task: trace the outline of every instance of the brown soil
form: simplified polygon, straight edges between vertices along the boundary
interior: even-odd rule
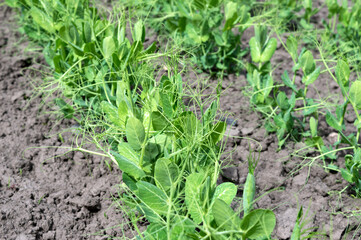
[[[112,196],[116,195],[121,177],[121,171],[108,169],[103,158],[77,152],[66,153],[66,148],[71,143],[75,133],[62,134],[66,142],[62,142],[56,133],[72,127],[74,123],[70,121],[62,121],[54,126],[55,120],[48,115],[41,113],[49,110],[46,106],[42,108],[41,95],[30,101],[33,92],[30,84],[30,76],[40,77],[34,70],[40,70],[44,60],[36,54],[25,51],[29,45],[16,30],[15,14],[8,7],[0,7],[0,49],[1,53],[0,64],[0,153],[0,239],[105,239],[109,236],[118,237],[131,234],[132,230],[126,223],[127,219],[113,205]],[[252,147],[258,147],[256,143],[246,138],[256,139],[262,146],[259,165],[256,170],[257,196],[270,191],[258,200],[255,207],[273,209],[277,218],[277,224],[273,237],[279,239],[290,239],[299,207],[304,206],[304,213],[309,208],[306,226],[326,235],[314,237],[318,239],[360,239],[360,200],[350,197],[351,192],[347,190],[343,191],[348,185],[338,173],[327,173],[322,167],[322,160],[312,161],[313,152],[294,154],[296,150],[302,148],[304,144],[288,142],[285,148],[277,152],[277,140],[275,135],[267,135],[262,126],[262,117],[250,109],[248,99],[242,92],[246,83],[245,76],[230,75],[223,80],[224,93],[221,102],[223,111],[228,111],[237,122],[227,133],[233,137],[228,140],[226,151],[232,151],[229,155],[232,165],[223,170],[223,181],[231,181],[239,185],[240,195],[247,175],[247,159],[250,141]],[[322,74],[309,96],[325,96],[338,91],[326,74]],[[272,62],[281,66],[274,73],[274,80],[279,81],[284,69],[291,69],[289,55],[279,46]],[[331,132],[325,123],[321,123],[323,136],[328,137]],[[253,33],[245,34],[244,46],[249,38]],[[335,163],[342,166],[343,157]]]

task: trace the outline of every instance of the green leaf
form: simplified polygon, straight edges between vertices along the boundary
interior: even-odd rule
[[[45,30],[50,33],[54,33],[55,31],[53,23],[50,17],[47,15],[42,11],[35,7],[32,7],[29,12],[30,15],[33,19],[35,23]]]
[[[285,93],[286,92],[281,91],[277,96],[276,100],[277,104],[282,110],[286,110],[289,109],[290,105],[288,101],[288,99]]]
[[[178,177],[178,173],[179,171],[178,166],[169,160],[164,158],[160,158],[162,159],[158,159],[155,165],[155,171],[154,173],[155,181],[158,187],[164,191],[168,191],[176,181]]]
[[[226,204],[230,205],[232,202],[237,193],[237,186],[234,184],[230,182],[226,182],[217,186],[213,196],[212,202],[216,201],[215,200],[215,199],[219,199],[223,200]]]
[[[314,70],[311,74],[305,75],[304,75],[302,79],[302,83],[303,83],[307,86],[311,84],[317,79],[320,74],[320,67],[316,67],[318,68]]]
[[[160,189],[152,184],[144,181],[139,181],[137,184],[138,190],[137,195],[142,202],[150,209],[155,213],[159,215],[166,215],[168,211],[168,203],[166,194]]]
[[[127,140],[132,148],[137,151],[140,150],[145,139],[145,130],[143,125],[141,121],[134,117],[130,117],[127,122],[126,127],[126,134]]]
[[[241,224],[241,228],[245,233],[245,234],[244,238],[255,239],[269,238],[274,229],[274,228],[276,224],[276,218],[274,213],[270,210],[260,209],[258,209],[251,212],[243,218]]]
[[[237,3],[233,2],[228,2],[225,7],[225,20],[226,20],[223,31],[226,31],[232,29],[235,22],[238,17],[238,10]]]
[[[301,219],[303,215],[303,208],[301,207],[298,213],[298,214],[295,225],[293,229],[292,236],[291,235],[291,240],[300,240],[301,234]]]
[[[126,143],[121,143],[118,145],[118,149],[119,153],[117,153],[113,151],[111,151],[113,158],[112,160],[118,165],[119,169],[131,176],[137,179],[141,178],[142,177],[146,175],[139,165],[139,157],[130,146]]]
[[[318,124],[316,119],[313,117],[311,117],[310,120],[310,126],[311,136],[313,137],[317,136],[317,124]]]
[[[145,40],[145,28],[143,23],[140,19],[135,25],[134,28],[133,39],[134,41],[138,41],[143,43]]]
[[[252,210],[255,193],[256,189],[255,180],[254,174],[253,174],[249,172],[244,186],[243,195],[243,204],[244,214],[246,215]]]
[[[210,136],[213,143],[216,144],[222,139],[224,134],[226,130],[227,125],[226,122],[219,121],[221,122],[218,122],[214,125],[211,133]]]
[[[231,207],[227,203],[222,200],[218,198],[217,198],[214,203],[212,207],[212,213],[218,227],[225,230],[231,231],[235,231],[240,230],[241,221],[237,213],[235,213]]]
[[[260,59],[261,62],[265,62],[270,61],[270,60],[274,53],[277,47],[277,40],[274,38],[270,38],[262,52]]]
[[[350,73],[350,69],[348,63],[340,59],[339,59],[337,63],[336,70],[336,77],[338,81],[339,84],[343,86],[348,86],[349,82]]]
[[[314,72],[315,68],[315,64],[312,53],[308,50],[304,52],[300,58],[300,60],[299,61],[303,71],[306,76]]]
[[[285,70],[285,71],[281,77],[282,80],[285,85],[289,87],[295,92],[297,92],[298,91],[296,85],[292,83],[292,82],[289,77],[287,70]]]
[[[122,172],[122,178],[123,182],[127,185],[130,190],[134,192],[137,191],[137,187],[136,182],[134,179],[124,172]]]
[[[202,220],[203,215],[204,217],[203,204],[200,198],[201,194],[202,184],[206,177],[203,173],[192,173],[186,178],[185,193],[185,198],[186,204],[188,208],[188,211],[193,220],[196,224],[201,224]]]
[[[112,36],[107,36],[109,37],[104,38],[103,43],[103,49],[104,57],[105,59],[109,59],[112,55],[115,52],[116,48],[114,40]]]
[[[145,240],[152,240],[167,239],[167,227],[159,223],[153,222],[148,226],[146,231],[144,232],[143,233],[145,237]]]
[[[289,53],[294,60],[297,59],[298,53],[298,42],[294,36],[292,35],[290,35],[287,39],[286,43],[287,49]]]
[[[125,128],[125,118],[124,116],[120,117],[118,113],[118,109],[114,106],[108,102],[104,101],[100,103],[102,104],[101,105],[102,110],[105,114],[105,117],[108,122],[113,124],[123,129]]]
[[[342,127],[339,123],[338,121],[334,116],[334,115],[329,112],[327,112],[326,115],[326,121],[328,124],[330,126],[338,131],[342,131]]]
[[[252,37],[249,42],[251,53],[251,57],[253,62],[258,63],[260,61],[261,57],[261,48],[260,44],[256,39],[256,37]]]
[[[344,179],[350,183],[354,183],[353,175],[352,174],[349,170],[341,168],[340,171],[341,169],[341,174]]]
[[[357,110],[360,110],[361,108],[361,81],[356,81],[352,83],[349,94],[349,99],[354,106],[355,106]]]
[[[154,130],[156,131],[160,131],[164,129],[168,126],[168,122],[166,118],[159,112],[155,111],[154,110],[151,114],[152,125]]]

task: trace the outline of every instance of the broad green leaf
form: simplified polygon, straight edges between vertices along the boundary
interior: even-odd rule
[[[341,168],[340,171],[341,169],[341,174],[344,179],[350,183],[354,183],[354,179],[352,174],[349,170]]]
[[[143,125],[141,121],[134,117],[130,117],[127,122],[126,127],[126,134],[127,140],[130,145],[133,149],[137,151],[140,150],[145,139],[145,130]]]
[[[222,139],[224,134],[226,130],[227,125],[226,122],[225,122],[219,121],[221,122],[218,122],[213,126],[212,131],[210,135],[211,139],[214,144],[216,144]]]
[[[311,136],[313,137],[317,136],[317,124],[318,124],[316,119],[313,117],[310,118],[310,124],[309,122],[310,126]]]
[[[33,19],[35,23],[45,30],[50,33],[54,33],[55,31],[53,23],[50,17],[48,16],[42,11],[35,7],[32,7],[29,12],[30,15]]]
[[[185,193],[185,198],[186,204],[188,208],[188,211],[191,217],[196,224],[200,224],[202,222],[202,218],[205,214],[203,210],[203,202],[201,202],[200,195],[201,197],[202,184],[206,177],[203,173],[192,173],[186,178]]]
[[[228,2],[225,7],[225,20],[226,20],[223,31],[226,31],[232,29],[235,22],[238,17],[238,8],[237,6],[238,4],[234,2]]]
[[[111,57],[114,52],[115,52],[116,48],[114,40],[112,36],[107,36],[109,37],[104,38],[103,43],[103,48],[104,58],[107,59]]]
[[[260,61],[261,57],[261,48],[260,44],[256,39],[256,37],[252,37],[249,42],[251,53],[251,57],[253,62],[258,63]]]
[[[245,238],[254,239],[256,239],[269,238],[274,229],[274,228],[276,224],[276,218],[274,213],[270,210],[260,209],[258,209],[251,212],[243,218],[241,224],[241,228],[245,233]]]
[[[226,204],[230,205],[232,202],[237,193],[237,186],[234,184],[230,182],[226,182],[217,186],[213,196],[212,202],[214,202],[216,198],[223,200]]]
[[[145,40],[145,28],[143,23],[140,19],[134,26],[134,31],[133,35],[134,33],[133,39],[134,41],[138,41],[143,43]]]
[[[222,200],[218,198],[219,199],[216,199],[212,207],[212,213],[218,227],[225,230],[231,231],[235,231],[240,230],[241,220],[238,215],[238,214],[234,212],[232,208],[227,203]]]
[[[277,47],[277,40],[275,38],[271,38],[267,43],[265,48],[263,50],[260,59],[261,62],[265,62],[270,61],[270,60],[274,53]]]
[[[350,74],[350,69],[348,63],[340,59],[339,59],[337,63],[336,70],[336,75],[338,82],[344,86],[348,86]]]
[[[307,75],[304,75],[302,79],[302,83],[303,83],[307,86],[311,84],[317,79],[320,74],[320,67],[316,67],[318,68],[316,69],[311,73]]]
[[[162,159],[158,159],[155,165],[155,168],[154,175],[157,186],[164,191],[168,191],[176,181],[178,177],[178,173],[179,171],[178,166],[169,160],[164,158],[160,158]]]
[[[137,189],[136,181],[134,179],[124,172],[122,172],[122,179],[123,181],[128,187],[131,191],[135,192]]]
[[[151,113],[151,117],[153,129],[156,131],[160,131],[164,129],[168,126],[168,122],[167,119],[159,112],[155,111]]]
[[[150,183],[144,181],[140,181],[136,184],[138,188],[137,195],[142,202],[143,203],[150,209],[155,213],[161,215],[166,215],[168,211],[168,203],[166,194],[160,189],[154,185]]]
[[[123,129],[125,128],[125,118],[119,116],[117,108],[108,102],[104,101],[102,102],[101,103],[101,107],[104,113],[105,113],[105,117],[107,121]]]
[[[308,50],[302,54],[302,55],[299,61],[303,71],[306,76],[314,72],[315,68],[315,64],[314,59],[312,53]]]
[[[165,226],[159,223],[155,222],[149,224],[146,231],[144,232],[143,233],[145,238],[143,239],[148,240],[152,240],[167,239],[167,226]]]
[[[287,39],[286,43],[287,49],[289,53],[294,60],[297,59],[298,53],[298,42],[294,36],[292,35],[290,35]]]
[[[111,153],[113,157],[113,161],[118,165],[119,169],[131,176],[137,179],[138,179],[146,175],[139,165],[139,157],[135,151],[126,143],[121,143],[118,145],[118,149],[119,153],[117,153],[113,151],[111,151]]]
[[[289,109],[290,105],[288,101],[288,99],[285,93],[286,92],[281,91],[277,96],[276,100],[277,104],[282,110],[286,110]]]
[[[350,89],[349,95],[349,99],[354,106],[355,106],[357,110],[360,110],[361,108],[361,81],[360,81],[356,80],[358,81],[353,82]]]
[[[171,240],[179,240],[177,239],[186,240],[191,239],[187,237],[188,234],[188,236],[193,233],[194,235],[196,226],[187,216],[177,215],[172,219],[171,226]]]

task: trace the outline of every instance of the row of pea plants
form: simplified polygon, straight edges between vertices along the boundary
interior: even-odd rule
[[[165,61],[175,55],[164,53],[156,53],[157,47],[155,42],[145,49],[145,28],[143,22],[139,21],[134,24],[126,19],[123,14],[104,14],[86,0],[5,0],[9,6],[18,9],[22,31],[31,39],[43,47],[44,57],[54,73],[53,79],[46,89],[63,96],[54,100],[66,118],[73,118],[86,128],[92,129],[102,140],[96,144],[122,171],[122,178],[125,188],[122,198],[123,207],[132,219],[133,226],[138,232],[138,239],[269,239],[276,223],[275,214],[270,210],[253,208],[255,193],[255,183],[254,170],[257,164],[256,156],[249,155],[249,172],[243,191],[243,205],[235,210],[230,206],[237,193],[237,186],[229,182],[216,185],[220,169],[221,143],[226,129],[225,122],[215,120],[219,107],[219,94],[208,106],[192,95],[194,101],[200,110],[199,117],[183,103],[185,88],[176,64],[171,61],[165,74],[157,78],[155,69],[163,66],[158,64]],[[148,223],[147,229],[142,233],[139,229],[136,221],[143,221],[144,217]],[[131,37],[127,37],[127,25],[131,32]]]
[[[251,38],[249,42],[252,60],[247,67],[247,80],[250,86],[248,93],[250,97],[251,105],[265,116],[265,127],[268,132],[275,132],[277,136],[279,149],[283,146],[288,138],[297,141],[305,140],[306,146],[313,147],[321,154],[315,158],[327,159],[331,161],[328,165],[324,160],[324,169],[340,171],[345,180],[352,184],[356,197],[361,197],[361,151],[359,143],[360,132],[361,128],[359,110],[361,110],[361,80],[350,81],[351,71],[357,69],[349,66],[347,57],[341,54],[335,66],[330,66],[329,60],[324,57],[321,47],[319,47],[321,61],[325,68],[321,72],[321,66],[317,66],[312,52],[303,47],[299,52],[300,39],[290,34],[285,43],[279,38],[283,47],[287,50],[291,57],[294,65],[290,76],[287,70],[283,73],[279,82],[274,81],[272,75],[273,70],[270,61],[276,50],[278,39],[269,37],[267,26],[255,26],[255,36]],[[307,94],[312,85],[322,74],[330,74],[332,79],[336,82],[340,89],[341,103],[331,105],[327,100],[310,98]],[[327,146],[319,134],[318,127],[319,123],[324,118],[329,127],[338,132],[338,140],[331,145]],[[356,132],[346,136],[346,124],[345,119],[346,113],[355,116],[354,126]],[[345,168],[337,167],[333,161],[337,160],[339,151],[346,151],[350,154],[345,155]],[[302,75],[301,83],[296,83],[296,75]]]

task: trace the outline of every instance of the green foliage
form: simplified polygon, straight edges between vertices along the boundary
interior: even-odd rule
[[[241,46],[241,39],[243,32],[247,29],[250,22],[249,6],[243,3],[229,0],[218,1],[210,0],[199,1],[197,0],[188,0],[184,1],[176,0],[156,0],[154,1],[140,1],[126,4],[144,9],[148,9],[144,13],[147,17],[149,24],[158,32],[173,36],[180,41],[182,46],[190,50],[194,58],[194,62],[205,71],[215,72],[238,72],[242,67],[242,58],[248,52],[247,49]]]

